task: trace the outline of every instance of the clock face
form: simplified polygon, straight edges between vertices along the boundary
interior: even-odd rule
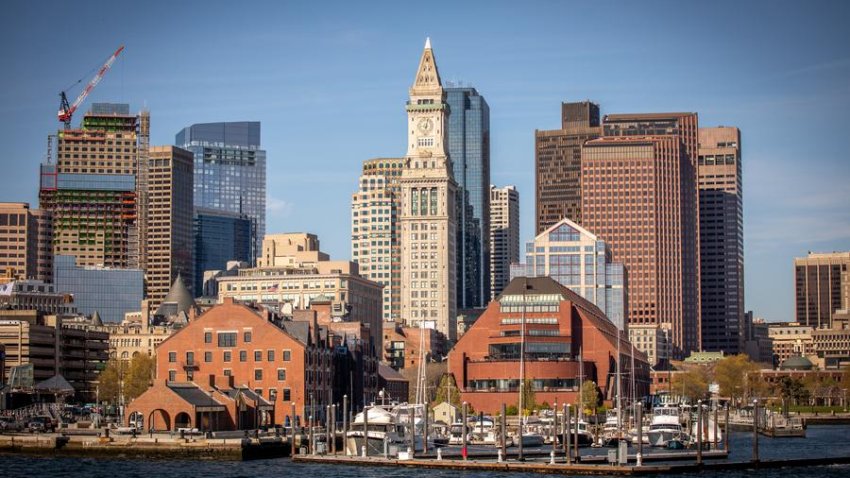
[[[429,133],[433,127],[433,121],[429,118],[423,118],[418,122],[417,126],[418,128],[421,133]]]

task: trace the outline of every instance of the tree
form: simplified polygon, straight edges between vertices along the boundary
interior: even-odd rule
[[[123,391],[126,402],[128,403],[146,391],[150,386],[154,375],[155,367],[155,362],[153,358],[145,354],[140,353],[134,356],[130,362],[128,371],[125,377],[124,389]]]
[[[739,400],[745,398],[746,394],[753,388],[748,382],[748,374],[756,373],[759,369],[758,365],[752,362],[746,354],[740,354],[726,357],[717,362],[715,369],[716,380],[720,387],[720,394],[734,400]]]
[[[684,396],[690,398],[694,403],[698,400],[706,398],[708,391],[708,384],[710,380],[708,375],[708,371],[702,366],[696,366],[686,371],[678,373],[672,374],[672,382],[671,387],[674,393],[683,393]]]
[[[589,412],[595,409],[599,403],[600,392],[596,383],[590,380],[587,380],[582,383],[582,390],[580,399],[583,412]]]
[[[138,354],[129,361],[112,358],[98,377],[98,391],[100,400],[109,402],[111,404],[119,404],[123,393],[124,403],[128,403],[146,391],[150,386],[155,368],[155,363],[154,359],[144,354]]]
[[[809,393],[802,381],[796,378],[793,378],[785,376],[787,377],[782,377],[776,387],[779,394],[783,400],[790,400],[798,405],[802,401],[808,399]]]
[[[460,396],[460,392],[458,388],[453,374],[449,373],[446,373],[441,376],[437,389],[435,402],[439,403],[446,402],[454,406],[459,408],[462,404]]]
[[[115,359],[110,359],[106,366],[99,375],[98,380],[98,394],[99,400],[114,404],[118,403],[121,385],[120,385],[126,365],[124,361]]]
[[[531,412],[536,406],[536,393],[535,393],[532,380],[526,379],[524,382],[522,389],[522,400],[523,412],[527,414]]]

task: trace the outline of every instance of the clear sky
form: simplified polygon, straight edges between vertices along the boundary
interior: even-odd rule
[[[522,242],[533,238],[534,130],[558,128],[560,102],[588,99],[600,103],[603,113],[697,111],[701,126],[730,125],[742,128],[747,308],[770,320],[793,320],[793,257],[812,251],[850,250],[850,1],[614,2],[562,1],[464,2],[180,2],[115,0],[106,2],[6,2],[0,23],[0,55],[3,67],[0,77],[0,201],[26,201],[36,205],[38,165],[45,155],[47,134],[57,129],[58,92],[82,77],[87,77],[122,43],[127,49],[82,108],[96,101],[130,102],[132,112],[146,106],[151,112],[152,144],[171,144],[180,128],[199,122],[261,120],[262,142],[268,153],[268,232],[307,231],[319,234],[323,249],[336,258],[350,257],[350,203],[363,159],[405,154],[405,101],[426,36],[430,36],[443,80],[472,83],[487,100],[491,110],[491,181],[497,185],[516,184],[521,194]]]

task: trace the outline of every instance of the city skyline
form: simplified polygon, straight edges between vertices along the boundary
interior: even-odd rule
[[[133,113],[146,106],[151,111],[151,144],[171,144],[175,133],[188,124],[221,121],[261,121],[268,158],[268,232],[301,231],[317,234],[332,257],[350,256],[349,205],[364,158],[403,155],[403,102],[410,78],[410,58],[418,55],[425,37],[432,36],[444,81],[474,85],[491,107],[491,183],[516,184],[521,196],[521,243],[534,238],[534,129],[555,129],[561,102],[589,100],[599,103],[603,113],[698,111],[701,126],[727,125],[741,128],[743,145],[746,284],[746,308],[772,321],[793,320],[793,258],[812,250],[825,252],[850,249],[850,193],[845,183],[850,175],[843,132],[849,124],[841,114],[850,104],[850,34],[841,26],[849,7],[836,2],[829,8],[808,10],[804,4],[749,3],[730,10],[719,5],[683,5],[671,10],[669,2],[655,2],[658,13],[631,24],[631,17],[650,8],[625,4],[616,10],[551,4],[537,13],[519,5],[496,4],[483,13],[481,25],[463,24],[447,16],[445,24],[420,30],[403,21],[403,7],[337,5],[320,16],[307,7],[271,7],[256,17],[212,3],[202,10],[190,5],[158,5],[139,12],[128,6],[134,22],[100,22],[97,2],[61,15],[17,3],[9,10],[19,21],[2,33],[0,50],[15,74],[0,79],[0,117],[4,118],[0,164],[10,172],[1,179],[2,201],[38,203],[38,163],[43,160],[46,136],[61,126],[55,117],[58,90],[83,76],[122,43],[127,49],[81,109],[88,110],[94,102],[129,102]],[[196,38],[204,31],[179,20],[189,14],[199,23],[250,20],[257,26],[243,36]],[[72,47],[59,50],[54,42],[28,38],[73,37]],[[583,25],[557,21],[570,13],[583,16]],[[687,46],[666,43],[664,37],[688,38]],[[199,60],[217,49],[217,62]],[[640,33],[645,42],[623,42]],[[325,194],[318,202],[310,193],[317,189]]]

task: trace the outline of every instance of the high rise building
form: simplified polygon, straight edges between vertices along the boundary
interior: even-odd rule
[[[697,115],[689,113],[608,116],[604,120],[605,137],[586,142],[582,150],[581,188],[582,226],[592,231],[612,247],[614,261],[623,263],[629,274],[628,321],[633,342],[646,353],[662,360],[667,352],[682,356],[700,348],[699,249],[696,177],[697,142]]]
[[[400,320],[400,270],[401,266],[399,237],[397,229],[398,223],[398,211],[400,206],[399,181],[404,165],[403,158],[376,158],[364,162],[358,190],[352,197],[352,261],[358,263],[361,275],[384,286],[383,291],[382,317],[384,321]]]
[[[536,214],[535,233],[539,234],[566,217],[578,224],[582,224],[581,203],[581,147],[587,141],[599,137],[601,133],[599,105],[588,101],[571,103],[561,103],[561,130],[535,130],[535,137],[535,200]]]
[[[565,218],[542,233],[526,245],[526,277],[550,277],[594,304],[622,331],[628,331],[627,308],[627,279],[623,264],[612,262],[612,254],[606,243],[595,235],[573,222]]]
[[[254,235],[252,231],[253,222],[247,215],[204,208],[194,208],[195,212],[194,221],[194,295],[201,297],[204,271],[226,270],[228,261],[251,262]]]
[[[445,141],[449,111],[430,40],[427,40],[419,64],[406,108],[407,112],[408,148],[400,181],[401,197],[401,210],[399,216],[401,244],[401,317],[411,325],[432,325],[452,341],[456,336],[456,187]]]
[[[60,130],[57,135],[56,164],[49,161],[41,166],[41,176],[39,198],[41,208],[49,212],[52,216],[54,255],[74,255],[79,266],[130,267],[139,265],[139,237],[137,217],[139,211],[136,180],[138,162],[139,118],[129,113],[129,105],[96,103],[83,119],[81,128]]]
[[[699,150],[698,161],[701,307],[702,349],[706,351],[724,351],[730,355],[743,352],[744,332],[744,269],[741,141],[739,128],[729,127],[699,128]]]
[[[0,203],[0,276],[1,280],[22,279],[34,279],[49,282],[52,278],[52,225],[49,211],[30,208],[28,203]]]
[[[833,316],[837,310],[842,309],[841,297],[842,293],[842,277],[845,282],[850,276],[844,273],[850,269],[850,252],[816,253],[809,252],[807,257],[795,258],[794,262],[795,274],[795,298],[796,322],[816,328],[833,328]]]
[[[145,262],[143,266],[146,276],[146,295],[153,309],[157,308],[168,293],[176,277],[180,274],[190,291],[192,290],[194,277],[193,250],[193,157],[191,152],[172,146],[156,146],[149,149],[147,173],[147,213]]]
[[[176,134],[175,145],[194,153],[194,206],[231,212],[247,214],[254,222],[254,257],[259,253],[265,233],[266,211],[266,151],[261,148],[260,133],[260,122],[221,122],[191,125]]]
[[[490,200],[489,190],[490,180],[490,150],[489,107],[485,99],[473,87],[446,87],[445,95],[449,113],[447,131],[448,151],[457,185],[456,281],[457,291],[457,307],[464,309],[485,306],[490,297],[490,278],[487,273],[490,268],[489,220]]]
[[[490,271],[491,293],[490,300],[495,300],[510,280],[510,265],[520,261],[519,248],[519,195],[515,186],[507,186],[500,188],[490,185],[490,227],[489,236],[491,257],[490,262]]]

